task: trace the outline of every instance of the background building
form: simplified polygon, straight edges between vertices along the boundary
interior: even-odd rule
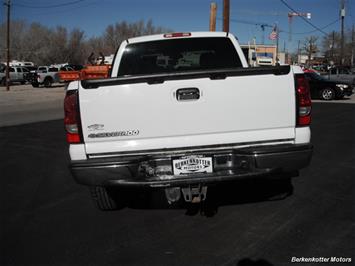
[[[284,52],[279,52],[277,58],[276,55],[277,49],[276,45],[270,45],[252,44],[243,45],[242,43],[241,47],[246,58],[250,66],[261,66],[274,65],[277,63],[277,59],[280,64],[291,64],[290,59],[288,54]]]

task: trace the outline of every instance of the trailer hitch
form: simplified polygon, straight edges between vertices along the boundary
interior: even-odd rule
[[[190,186],[182,188],[181,189],[183,196],[186,202],[196,203],[200,203],[200,202],[205,200],[206,199],[207,191],[207,186],[203,186],[200,184],[196,186]]]

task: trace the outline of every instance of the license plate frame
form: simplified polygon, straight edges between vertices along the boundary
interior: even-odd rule
[[[209,174],[214,172],[213,161],[213,156],[197,155],[191,155],[187,156],[174,157],[171,161],[172,163],[173,174],[176,175],[185,175],[198,174],[205,173]]]

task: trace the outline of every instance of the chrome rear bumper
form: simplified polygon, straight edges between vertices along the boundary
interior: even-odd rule
[[[213,150],[205,149],[200,152],[180,153],[175,151],[169,155],[165,149],[163,153],[155,152],[153,156],[149,154],[129,155],[124,157],[94,158],[82,161],[75,161],[71,163],[71,170],[76,181],[81,184],[99,186],[137,186],[166,187],[181,186],[186,185],[215,183],[240,179],[252,178],[264,176],[269,177],[274,176],[266,174],[293,171],[301,169],[309,165],[312,155],[313,148],[311,144],[283,144],[281,145],[272,145],[252,147],[237,149]],[[213,157],[214,172],[209,174],[204,173],[184,175],[179,176],[173,175],[172,164],[172,159],[178,156],[186,156],[189,155],[201,155]]]

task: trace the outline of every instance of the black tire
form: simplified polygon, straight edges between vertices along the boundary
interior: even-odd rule
[[[334,100],[336,95],[334,90],[331,88],[325,88],[320,91],[320,97],[322,100],[331,101],[329,100]]]
[[[110,188],[98,186],[91,186],[90,189],[91,195],[98,209],[105,211],[110,210],[116,210],[120,208],[122,207],[118,204],[117,195],[114,194],[115,190]]]
[[[22,84],[20,85],[25,85],[27,83],[24,81],[19,82]]]
[[[1,81],[1,86],[6,86],[6,80],[4,77]]]
[[[39,84],[37,83],[31,83],[31,84],[34,88],[38,88],[39,86]]]
[[[53,83],[51,78],[45,78],[43,85],[44,83],[44,87],[48,88],[52,86],[52,82]]]
[[[293,194],[293,187],[291,178],[287,178],[283,179],[277,180],[272,180],[272,186],[274,191],[273,192],[274,194],[269,197],[270,202],[271,201],[282,200]]]

